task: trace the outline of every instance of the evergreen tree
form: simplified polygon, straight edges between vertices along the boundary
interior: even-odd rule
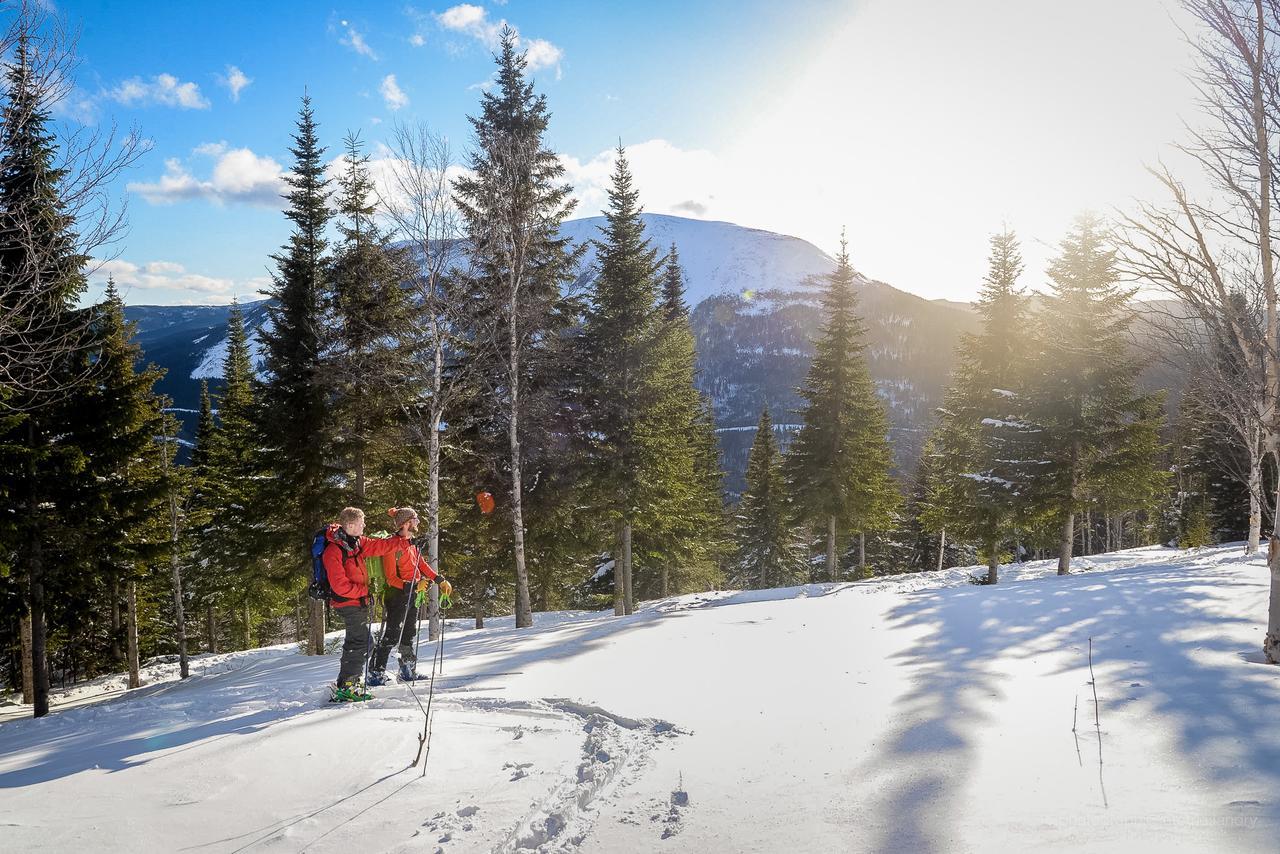
[[[473,361],[475,383],[483,389],[471,399],[489,401],[488,426],[480,427],[478,436],[491,442],[496,427],[505,431],[505,463],[498,475],[504,478],[509,499],[502,503],[509,511],[517,627],[532,626],[532,607],[526,551],[526,525],[524,517],[526,435],[541,413],[549,423],[563,412],[559,400],[566,372],[569,332],[579,320],[576,301],[566,298],[563,290],[575,277],[578,256],[558,230],[574,205],[561,162],[543,143],[549,120],[545,96],[536,95],[526,78],[527,58],[516,51],[516,33],[508,27],[501,34],[496,85],[482,96],[481,116],[471,118],[478,146],[470,161],[470,175],[455,181],[455,201],[462,216],[470,260],[467,328],[467,358]]]
[[[217,427],[212,410],[212,405],[207,380],[201,380],[200,407],[194,445],[191,456],[190,463],[196,483],[200,482],[206,474],[210,444]]]
[[[676,245],[672,243],[668,252],[663,270],[661,303],[664,317],[669,324],[680,321],[689,322],[689,311],[685,298],[684,274],[680,264]]]
[[[263,516],[276,524],[277,544],[291,554],[295,575],[308,567],[311,535],[320,527],[336,502],[330,474],[334,466],[331,417],[326,398],[327,384],[322,372],[326,305],[327,239],[329,187],[310,98],[304,95],[291,150],[295,164],[286,179],[289,186],[287,216],[294,228],[287,244],[273,258],[278,267],[268,294],[275,300],[267,305],[271,326],[261,334],[267,378],[262,395],[262,444],[272,449],[273,468],[280,487]],[[323,654],[324,603],[311,602],[310,653]]]
[[[376,493],[378,504],[408,504],[396,491],[403,489],[396,474],[404,468],[405,395],[413,390],[407,381],[414,372],[408,298],[403,285],[410,275],[404,251],[396,250],[375,223],[374,186],[369,171],[369,160],[357,135],[347,136],[344,168],[338,178],[338,228],[341,238],[330,269],[335,340],[325,361],[325,373],[332,384],[334,401],[331,408],[339,441],[335,450],[353,476],[348,503],[363,507],[369,499],[369,479],[383,485]]]
[[[1038,353],[1027,393],[1029,420],[1035,427],[1025,460],[1034,465],[1034,476],[1028,475],[1033,510],[1051,517],[1060,525],[1058,574],[1068,573],[1073,545],[1075,515],[1088,497],[1109,496],[1113,505],[1149,503],[1165,478],[1158,468],[1160,415],[1160,398],[1139,393],[1135,384],[1141,365],[1129,352],[1129,329],[1134,317],[1127,304],[1133,292],[1119,286],[1113,251],[1107,247],[1101,221],[1085,215],[1061,244],[1061,252],[1048,269],[1052,288],[1037,324]]]
[[[1023,268],[1016,236],[1007,230],[990,238],[989,268],[977,306],[982,325],[979,333],[966,335],[958,349],[958,357],[935,436],[937,462],[927,522],[933,530],[947,530],[952,537],[981,544],[988,566],[987,583],[996,584],[1002,545],[1009,540],[1027,509],[1025,452],[1033,435],[1024,417],[1023,377],[1030,352],[1027,329],[1027,300],[1015,283]]]
[[[638,198],[623,148],[618,148],[601,239],[596,241],[598,268],[584,328],[584,363],[588,365],[587,429],[594,442],[591,450],[595,479],[606,516],[615,531],[615,613],[619,615],[633,611],[632,532],[636,525],[655,518],[661,498],[659,415],[656,411],[658,387],[654,375],[657,369],[657,339],[659,332],[657,303],[659,259],[645,237]]]
[[[32,47],[24,34],[5,69],[6,101],[0,120],[0,298],[19,339],[0,341],[3,351],[25,353],[8,375],[14,384],[5,390],[5,405],[21,415],[8,415],[0,425],[0,491],[9,506],[17,510],[18,521],[6,527],[6,552],[12,554],[31,624],[30,656],[33,668],[34,713],[37,718],[48,713],[46,590],[52,585],[75,583],[56,576],[70,572],[49,560],[48,552],[63,519],[48,496],[52,487],[69,485],[83,467],[85,452],[65,439],[64,419],[75,413],[64,411],[66,401],[42,393],[52,377],[60,385],[83,365],[82,315],[74,307],[85,288],[84,259],[76,248],[75,224],[62,197],[65,172],[58,167],[58,152],[45,95],[35,74]]]
[[[206,495],[195,536],[199,574],[192,584],[205,618],[207,641],[213,647],[218,637],[216,612],[220,609],[245,613],[264,594],[269,580],[264,576],[263,555],[270,551],[271,543],[263,531],[263,519],[270,516],[277,492],[266,486],[272,483],[260,446],[259,429],[256,422],[261,411],[254,393],[254,375],[242,310],[233,303],[227,322],[227,348],[222,367],[224,382],[218,401],[218,426],[209,438],[206,465],[202,485]]]
[[[56,485],[54,501],[66,517],[78,520],[51,550],[60,566],[78,568],[84,579],[92,579],[100,589],[101,600],[125,593],[127,601],[136,601],[134,590],[139,583],[167,590],[166,575],[154,572],[167,553],[168,497],[175,483],[169,470],[175,447],[156,438],[164,436],[166,400],[153,391],[163,372],[151,365],[139,370],[140,347],[133,341],[133,325],[125,322],[123,304],[112,282],[108,284],[105,302],[94,308],[93,349],[81,357],[94,365],[94,383],[82,390],[73,407],[80,415],[70,414],[64,424],[68,440],[87,451],[83,469],[75,478]],[[82,605],[66,609],[62,623],[68,637],[77,634],[86,616]],[[128,658],[132,687],[137,687],[138,646],[131,643]],[[137,615],[133,610],[127,620],[136,633]]]
[[[836,269],[830,276],[821,301],[825,320],[805,382],[798,392],[806,403],[800,412],[804,422],[784,462],[790,491],[802,521],[826,529],[827,575],[833,581],[839,578],[837,538],[852,533],[863,534],[888,528],[900,496],[889,473],[892,460],[887,436],[888,422],[863,356],[865,328],[857,313],[853,274],[843,236]]]
[[[652,388],[653,408],[647,421],[653,447],[657,448],[654,465],[659,500],[651,519],[644,523],[639,538],[647,566],[658,570],[640,583],[660,596],[713,588],[721,581],[720,563],[731,554],[732,546],[724,502],[718,440],[711,405],[696,387],[696,347],[684,294],[683,275],[673,246],[665,261],[661,282],[662,296],[655,325],[653,370],[647,381]]]
[[[746,473],[746,487],[738,507],[736,539],[737,554],[733,570],[733,583],[738,586],[757,589],[790,585],[807,579],[807,547],[802,535],[795,528],[786,497],[786,484],[768,407],[762,411],[749,457]]]

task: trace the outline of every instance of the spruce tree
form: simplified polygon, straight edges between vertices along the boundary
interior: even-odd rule
[[[957,362],[934,437],[937,462],[926,521],[933,530],[947,530],[951,537],[980,544],[988,565],[987,584],[997,583],[1001,549],[1028,510],[1027,467],[1034,464],[1024,458],[1034,434],[1025,419],[1024,375],[1031,351],[1027,327],[1027,299],[1016,286],[1022,263],[1016,236],[1007,230],[990,238],[989,268],[977,305],[982,327],[978,333],[966,335],[959,346]]]
[[[308,569],[311,534],[321,526],[337,501],[329,475],[335,466],[330,414],[326,399],[328,384],[322,370],[327,322],[325,315],[328,261],[329,186],[310,98],[304,95],[291,149],[295,164],[286,179],[289,189],[285,214],[294,227],[288,242],[273,259],[278,267],[268,293],[275,301],[267,305],[271,328],[260,331],[267,377],[262,396],[262,443],[272,449],[272,463],[279,487],[263,516],[276,524],[277,545],[291,553],[297,572]],[[311,634],[309,648],[311,654],[323,654],[325,604],[313,601],[310,610]]]
[[[5,70],[6,100],[0,125],[0,301],[6,306],[12,337],[0,342],[3,352],[24,354],[7,371],[12,385],[4,391],[4,403],[10,412],[0,424],[0,492],[21,520],[6,529],[5,551],[12,554],[31,627],[30,655],[33,671],[34,714],[37,718],[48,713],[46,589],[63,570],[46,555],[62,517],[49,498],[52,487],[69,485],[83,466],[85,451],[57,437],[65,433],[63,421],[75,413],[66,409],[67,398],[45,394],[50,383],[60,387],[82,367],[84,315],[74,308],[86,285],[83,270],[85,260],[76,247],[75,225],[63,199],[64,171],[58,167],[58,152],[45,93],[35,75],[32,48],[25,34],[17,43]]]
[[[1160,413],[1160,398],[1139,393],[1135,384],[1141,365],[1129,350],[1129,330],[1135,316],[1127,304],[1134,291],[1120,287],[1113,250],[1107,246],[1102,222],[1084,215],[1061,244],[1061,251],[1050,267],[1051,291],[1036,324],[1038,351],[1028,389],[1028,420],[1034,426],[1027,454],[1029,491],[1034,511],[1052,517],[1060,529],[1058,574],[1068,574],[1073,545],[1075,516],[1088,496],[1111,495],[1118,504],[1149,501],[1165,478],[1158,468]]]
[[[80,416],[71,415],[63,424],[70,440],[87,451],[83,469],[74,480],[57,484],[55,503],[67,517],[80,520],[53,549],[61,566],[80,568],[86,578],[99,579],[110,596],[123,586],[130,601],[136,601],[135,587],[140,584],[164,590],[167,574],[155,572],[167,554],[168,497],[176,484],[169,466],[177,445],[164,441],[167,418],[163,410],[168,401],[155,393],[154,386],[164,373],[153,366],[139,367],[140,349],[133,339],[133,326],[124,320],[124,307],[112,282],[108,284],[105,302],[93,308],[92,349],[82,357],[94,366],[94,383],[84,388],[75,403]],[[128,659],[132,687],[137,687],[138,645],[131,642]],[[129,612],[130,623],[136,630],[137,612]]]
[[[806,403],[800,412],[804,422],[786,457],[785,466],[790,491],[801,520],[821,530],[825,528],[828,578],[833,581],[839,578],[837,538],[853,533],[862,535],[889,527],[900,496],[889,473],[892,461],[888,438],[888,421],[865,362],[865,327],[857,312],[854,277],[843,236],[837,263],[822,297],[824,323],[804,385],[797,391]]]
[[[485,390],[472,399],[489,401],[489,423],[505,431],[504,477],[508,499],[502,502],[509,513],[517,627],[532,626],[532,608],[526,552],[525,491],[525,436],[536,412],[551,420],[562,412],[558,399],[566,367],[566,339],[578,320],[576,301],[565,298],[564,289],[575,277],[578,256],[558,230],[574,205],[561,162],[542,142],[550,120],[544,95],[534,95],[533,84],[526,79],[527,57],[516,51],[516,33],[508,27],[501,34],[496,85],[482,96],[481,115],[471,118],[477,145],[470,161],[470,175],[455,181],[455,200],[462,217],[469,255],[466,333],[468,351],[463,355],[473,361],[475,382]],[[487,439],[499,438],[488,427]]]
[[[736,557],[733,569],[733,583],[744,588],[758,589],[790,585],[807,579],[807,549],[803,536],[795,527],[786,494],[786,484],[769,410],[766,406],[762,411],[749,457],[746,472],[746,487],[736,514]]]
[[[352,488],[347,502],[363,507],[370,498],[369,480],[383,484],[376,497],[379,504],[405,504],[396,474],[404,468],[403,416],[414,390],[409,380],[415,373],[408,299],[403,286],[409,275],[405,253],[394,248],[375,223],[374,186],[369,171],[369,158],[356,134],[347,136],[344,166],[338,178],[338,229],[341,239],[333,257],[330,273],[333,303],[334,342],[325,361],[325,374],[332,383],[333,402],[331,408],[338,437],[336,451],[351,474]]]
[[[633,611],[632,536],[637,523],[653,519],[661,499],[659,415],[656,411],[658,386],[655,380],[659,326],[657,304],[659,258],[645,237],[638,198],[623,148],[618,148],[601,238],[596,243],[599,270],[592,289],[584,330],[584,358],[591,385],[586,395],[588,435],[594,438],[592,451],[595,479],[606,516],[616,533],[613,551],[615,562],[615,614],[629,614]]]
[[[259,448],[259,429],[256,422],[262,410],[255,397],[253,369],[242,310],[234,303],[227,321],[227,349],[222,366],[223,388],[218,400],[218,426],[209,439],[206,466],[202,485],[207,495],[207,507],[196,535],[200,582],[197,589],[210,645],[216,642],[217,609],[235,609],[242,613],[264,594],[268,579],[263,575],[262,556],[270,550],[269,538],[263,534],[263,519],[270,516],[277,493],[271,486],[273,479],[265,476],[269,468]]]
[[[645,522],[639,535],[648,565],[657,569],[657,578],[649,578],[648,589],[661,596],[712,588],[720,583],[720,563],[729,556],[732,546],[723,495],[719,448],[711,405],[696,387],[696,348],[687,305],[684,301],[683,274],[673,245],[666,258],[661,277],[661,300],[655,326],[653,367],[648,379],[654,404],[647,420],[651,444],[658,449],[654,462],[658,499],[653,517]]]

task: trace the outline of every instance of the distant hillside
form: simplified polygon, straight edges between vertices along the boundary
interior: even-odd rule
[[[824,276],[834,268],[834,259],[805,240],[730,224],[645,213],[646,235],[662,253],[675,244],[684,270],[698,351],[699,385],[714,403],[730,491],[738,493],[760,407],[767,402],[779,424],[794,422],[799,400],[794,391],[804,378],[813,351],[811,340],[822,324],[816,301]],[[868,328],[868,357],[872,374],[888,406],[897,461],[903,470],[912,469],[951,368],[953,349],[961,333],[974,327],[975,317],[967,304],[921,298],[860,276],[857,282],[861,310]],[[194,428],[200,381],[207,378],[216,393],[226,346],[227,306],[130,306],[126,317],[138,323],[138,339],[148,359],[169,370],[159,389],[172,398],[189,431]],[[563,233],[577,244],[599,237],[603,216],[566,222]],[[258,330],[266,322],[265,301],[243,304],[252,349],[256,357]],[[578,286],[587,286],[595,274],[593,247],[587,247]]]

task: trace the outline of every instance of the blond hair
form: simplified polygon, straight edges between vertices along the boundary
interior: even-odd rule
[[[356,522],[364,519],[365,514],[360,508],[352,507],[346,507],[338,514],[338,521],[340,525],[346,525],[350,523]]]

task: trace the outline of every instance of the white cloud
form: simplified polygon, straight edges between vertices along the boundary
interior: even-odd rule
[[[626,146],[626,153],[642,205],[646,211],[684,216],[730,218],[732,209],[724,207],[734,186],[723,159],[708,150],[682,150],[662,138]],[[617,152],[612,147],[585,161],[569,156],[560,157],[579,204],[573,216],[594,216],[601,212],[606,204]]]
[[[197,85],[193,82],[181,82],[174,75],[163,73],[152,77],[148,82],[136,76],[122,82],[107,93],[108,97],[126,106],[155,104],[186,109],[209,109],[210,103],[201,94]]]
[[[244,74],[242,70],[233,65],[228,65],[225,78],[220,76],[219,82],[228,88],[233,102],[238,102],[241,91],[253,82],[253,79]]]
[[[530,39],[521,41],[520,47],[525,50],[529,70],[537,70],[543,68],[555,68],[557,80],[561,77],[560,63],[563,57],[562,49],[543,39]]]
[[[209,178],[203,180],[195,177],[181,160],[173,157],[165,161],[165,175],[152,182],[130,182],[127,187],[128,191],[138,193],[151,204],[164,205],[195,199],[205,199],[221,205],[242,203],[278,208],[282,205],[281,196],[285,189],[283,168],[272,158],[258,155],[247,148],[229,148],[225,142],[202,144],[192,151],[195,156],[214,159]]]
[[[376,61],[379,57],[366,41],[363,35],[347,22],[344,20],[339,23],[344,30],[344,35],[340,38],[341,43],[349,47],[356,52]]]
[[[416,33],[409,37],[410,44],[415,47],[423,47],[426,42],[425,37],[420,34]]]
[[[563,58],[563,50],[545,39],[525,39],[520,36],[517,28],[504,19],[493,20],[489,18],[487,10],[477,5],[464,3],[451,7],[435,17],[440,26],[447,30],[464,34],[473,38],[490,50],[499,46],[502,29],[510,25],[516,32],[516,47],[525,52],[529,71],[535,71],[545,68],[555,68],[557,80],[561,77],[560,63]]]
[[[471,4],[460,4],[446,10],[437,16],[441,25],[446,29],[467,33],[486,42],[487,46],[495,46],[502,25],[488,22],[487,12],[483,7]]]
[[[398,85],[395,74],[389,74],[383,80],[380,86],[380,92],[388,109],[395,111],[409,105],[409,98]]]
[[[206,304],[212,302],[228,302],[237,295],[255,292],[254,281],[239,283],[232,279],[187,272],[182,264],[160,260],[140,264],[117,258],[98,262],[89,275],[90,281],[97,286],[104,286],[108,279],[113,279],[126,302],[135,302],[127,298],[135,291],[149,292],[156,291],[167,292],[157,297],[167,304]]]

